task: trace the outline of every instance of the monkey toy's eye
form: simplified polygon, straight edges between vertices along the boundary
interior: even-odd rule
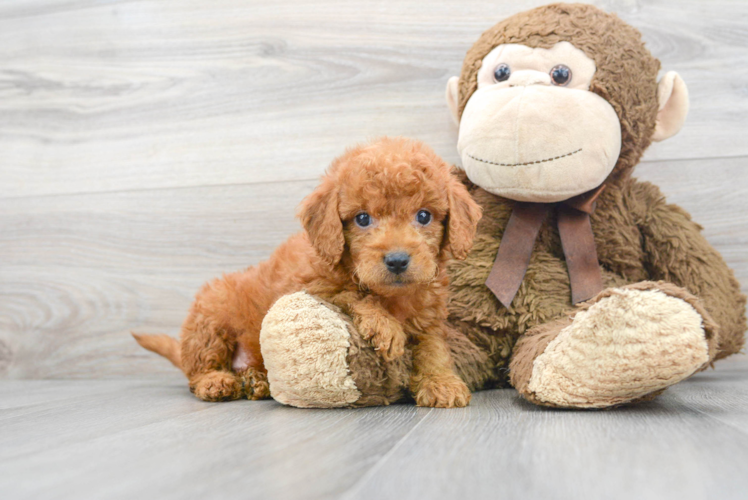
[[[496,82],[502,82],[508,80],[511,74],[510,68],[507,64],[503,63],[496,67],[494,74],[494,78]]]
[[[429,211],[425,210],[419,210],[416,215],[416,220],[419,224],[424,226],[428,225],[431,221],[432,219],[432,215]]]
[[[362,228],[364,228],[370,225],[371,223],[371,218],[369,214],[365,212],[361,212],[355,216],[355,221],[356,225]]]
[[[551,79],[554,85],[561,86],[566,86],[570,82],[572,75],[571,69],[564,65],[559,64],[561,65],[557,65],[551,69],[550,74]]]

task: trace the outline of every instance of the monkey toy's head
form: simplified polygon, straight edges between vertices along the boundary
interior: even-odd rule
[[[550,203],[565,200],[626,176],[636,164],[650,142],[666,139],[679,131],[689,110],[686,86],[676,73],[668,72],[657,82],[660,64],[643,45],[640,33],[616,17],[586,4],[553,4],[518,14],[503,21],[486,31],[467,53],[460,77],[450,78],[447,88],[447,101],[459,128],[458,148],[464,169],[471,181],[493,194],[518,201]]]

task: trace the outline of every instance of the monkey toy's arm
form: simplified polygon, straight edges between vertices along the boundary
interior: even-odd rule
[[[691,220],[690,215],[677,205],[667,203],[658,188],[650,183],[642,182],[633,185],[639,219],[638,223],[643,238],[642,242],[650,279],[668,281],[684,288],[698,297],[720,327],[718,351],[715,360],[738,352],[745,342],[746,320],[745,312],[746,298],[741,292],[739,284],[719,253],[707,241],[701,233],[701,226]]]

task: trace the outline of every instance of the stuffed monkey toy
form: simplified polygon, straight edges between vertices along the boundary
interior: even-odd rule
[[[512,16],[486,31],[467,53],[460,76],[449,80],[446,99],[459,128],[458,149],[462,159],[463,179],[483,211],[475,243],[467,258],[451,265],[450,330],[447,335],[457,371],[472,391],[512,385],[524,399],[543,406],[574,408],[604,408],[649,399],[722,358],[740,351],[744,342],[746,301],[731,270],[682,208],[667,203],[657,186],[631,178],[632,171],[651,141],[661,141],[679,132],[689,108],[686,85],[674,71],[657,80],[660,64],[644,46],[639,32],[616,17],[586,4],[552,4]],[[280,402],[301,407],[380,406],[406,399],[410,355],[385,363],[337,310],[302,292],[281,298],[264,319],[261,342],[272,395]]]

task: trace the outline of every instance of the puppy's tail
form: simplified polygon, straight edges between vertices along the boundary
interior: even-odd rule
[[[136,341],[144,348],[168,359],[173,365],[182,370],[180,348],[179,342],[172,337],[164,334],[152,335],[137,334],[130,332]]]

